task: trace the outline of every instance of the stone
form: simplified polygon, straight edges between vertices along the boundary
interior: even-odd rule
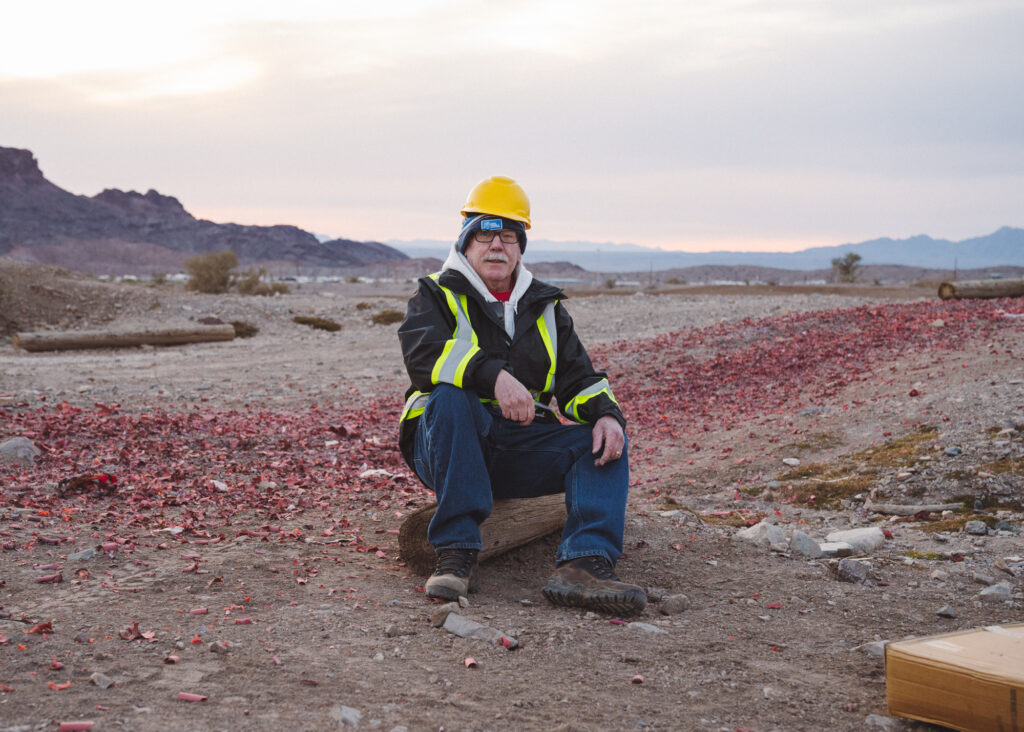
[[[1007,601],[1012,599],[1012,588],[1008,582],[1001,582],[985,588],[979,593],[978,598],[982,603],[991,603]]]
[[[847,557],[853,554],[855,550],[852,545],[845,542],[825,542],[818,544],[823,556],[828,557]]]
[[[947,580],[949,576],[948,572],[940,569],[936,569],[930,574],[930,578],[939,581],[943,582]]]
[[[660,603],[666,598],[666,592],[663,588],[650,586],[645,589],[645,591],[649,602],[654,603]]]
[[[443,626],[449,614],[455,612],[457,614],[460,608],[458,602],[453,601],[439,606],[433,609],[430,614],[430,622],[433,627],[439,627]]]
[[[874,714],[870,714],[864,720],[866,728],[873,728],[896,731],[903,728],[903,724],[900,720],[890,717]]]
[[[866,581],[870,574],[870,568],[867,563],[845,558],[840,560],[838,567],[837,576],[840,581],[854,583],[858,583]]]
[[[667,631],[653,624],[642,622],[633,622],[628,624],[628,628],[654,634],[666,634]]]
[[[455,613],[450,613],[445,620],[442,627],[449,632],[459,637],[480,639],[492,643],[498,643],[512,650],[518,646],[518,642],[495,628],[489,627]]]
[[[213,642],[209,644],[210,652],[221,655],[227,655],[230,651],[230,644],[227,642]]]
[[[790,540],[790,549],[802,555],[812,559],[822,556],[822,550],[818,542],[803,531],[797,530],[793,534]]]
[[[347,726],[358,727],[362,717],[362,713],[358,710],[349,706],[340,705],[333,707],[330,711],[330,716],[342,726]]]
[[[958,617],[955,611],[951,606],[947,604],[940,608],[936,611],[936,615],[942,617],[954,619]]]
[[[755,525],[738,531],[733,537],[762,546],[767,546],[776,551],[786,551],[787,547],[785,535],[781,528],[766,521],[762,521]]]
[[[947,456],[953,457],[958,456],[962,453],[962,449],[958,446],[951,446],[944,449],[943,453]]]
[[[1021,531],[1020,525],[1016,525],[1004,520],[997,521],[993,528],[995,530],[1010,533],[1008,534],[1019,535]]]
[[[801,461],[797,458],[793,457],[788,457],[790,458],[785,458],[781,461],[786,465],[792,467],[796,467],[800,465]]]
[[[982,536],[988,534],[988,526],[983,521],[977,520],[970,520],[964,526],[964,532],[968,534]]]
[[[79,552],[68,555],[67,560],[70,561],[87,561],[92,559],[98,554],[94,548],[90,548]]]
[[[393,623],[386,625],[384,632],[385,637],[394,637],[399,634],[399,630],[397,625]]]
[[[660,612],[665,615],[675,615],[686,611],[690,606],[689,598],[683,594],[674,594],[664,599],[660,606]]]
[[[987,574],[979,572],[975,572],[971,575],[974,582],[988,586],[995,584],[995,578]]]
[[[861,651],[874,658],[883,658],[885,654],[885,650],[886,646],[889,641],[884,640],[880,640],[863,644],[853,649]]]
[[[0,462],[18,464],[28,467],[33,465],[35,457],[42,452],[30,439],[21,436],[17,436],[6,440],[0,443]]]
[[[106,689],[115,684],[111,678],[100,672],[94,672],[90,677],[90,682],[101,689]]]
[[[827,542],[844,542],[852,546],[855,551],[869,553],[883,544],[885,540],[884,534],[879,527],[866,527],[833,532],[829,533],[826,537]]]

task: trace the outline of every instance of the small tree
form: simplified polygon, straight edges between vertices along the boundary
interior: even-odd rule
[[[232,270],[238,266],[238,260],[236,254],[230,250],[225,250],[220,252],[197,255],[185,261],[185,265],[190,277],[186,285],[186,289],[205,293],[226,293],[231,285],[232,275]]]
[[[860,266],[861,257],[858,253],[849,252],[844,257],[832,259],[831,263],[833,271],[838,282],[851,283],[856,280]]]

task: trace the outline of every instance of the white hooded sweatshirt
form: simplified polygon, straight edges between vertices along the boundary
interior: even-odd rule
[[[508,301],[503,303],[504,309],[504,326],[509,338],[514,338],[515,320],[519,300],[529,287],[533,279],[533,275],[524,267],[520,259],[514,274],[515,284]],[[478,274],[472,267],[463,254],[459,252],[453,242],[448,256],[442,267],[442,271],[455,270],[463,274],[466,278],[488,303],[500,303],[498,299],[493,296]]]

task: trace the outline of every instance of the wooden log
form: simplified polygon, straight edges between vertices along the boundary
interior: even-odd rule
[[[957,299],[985,299],[1007,297],[1024,297],[1024,277],[1015,279],[950,281],[942,282],[939,287],[938,294],[942,300]]]
[[[480,526],[483,544],[478,560],[483,561],[558,531],[565,524],[566,516],[564,493],[530,498],[495,500],[491,514]],[[400,526],[398,539],[399,556],[415,574],[428,575],[435,569],[436,553],[427,540],[427,527],[436,509],[436,503],[422,508],[407,516]]]
[[[47,331],[16,333],[13,337],[13,345],[31,352],[58,350],[89,349],[125,347],[145,345],[169,345],[232,340],[235,336],[234,327],[228,323],[218,325],[193,325],[183,328],[150,329],[135,331]]]
[[[865,510],[869,512],[888,514],[888,515],[909,516],[925,511],[931,513],[940,513],[944,511],[958,511],[964,509],[963,502],[939,504],[910,505],[896,504],[874,503],[869,500],[865,502]]]

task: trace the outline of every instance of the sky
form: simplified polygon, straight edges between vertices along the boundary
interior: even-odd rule
[[[921,234],[956,240],[1024,224],[1024,3],[1019,0],[505,0],[391,0],[374,3],[339,0],[178,0],[173,3],[42,0],[4,3],[0,49],[0,146],[32,149],[48,179],[75,194],[94,195],[107,187],[172,194],[196,217],[247,224],[292,224],[316,233],[359,240],[452,239],[466,194],[478,180],[495,174],[515,177],[532,200],[533,238],[634,244],[692,251],[778,251]]]

